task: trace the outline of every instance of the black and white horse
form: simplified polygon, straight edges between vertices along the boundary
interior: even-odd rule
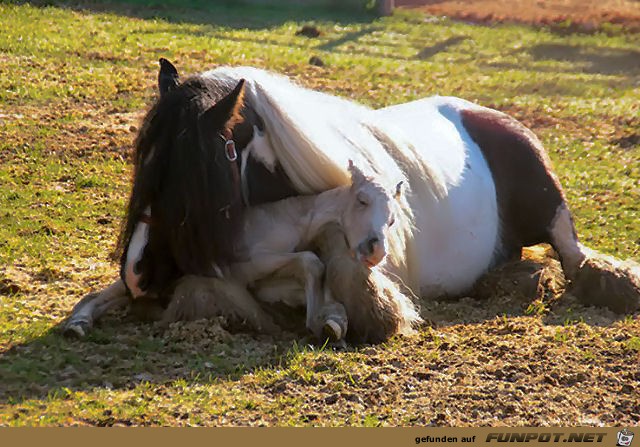
[[[458,295],[470,289],[480,276],[503,262],[520,257],[522,247],[547,242],[557,250],[566,277],[572,282],[576,294],[586,303],[605,306],[619,312],[631,312],[640,307],[640,271],[636,265],[598,256],[579,243],[566,200],[541,143],[529,129],[503,113],[455,97],[433,97],[376,110],[330,95],[303,88],[285,78],[260,69],[223,67],[193,76],[181,83],[174,66],[162,59],[159,78],[160,98],[146,116],[136,144],[135,175],[126,221],[120,242],[123,249],[121,279],[99,294],[78,303],[67,327],[82,334],[105,309],[123,302],[126,288],[133,297],[170,295],[173,285],[184,275],[221,278],[235,259],[246,207],[298,195],[313,194],[349,183],[348,160],[353,160],[366,174],[405,184],[404,205],[388,243],[388,256],[383,272],[397,279],[423,299]]]

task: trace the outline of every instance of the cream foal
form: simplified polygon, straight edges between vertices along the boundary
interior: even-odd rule
[[[276,272],[286,270],[287,276],[294,277],[303,284],[304,302],[287,302],[291,305],[306,305],[306,326],[318,339],[327,336],[333,340],[341,340],[347,332],[347,319],[344,306],[331,295],[330,288],[323,286],[324,264],[308,247],[327,223],[336,222],[343,228],[348,246],[353,256],[368,267],[376,266],[383,261],[387,253],[387,238],[389,227],[393,224],[401,183],[397,185],[395,191],[389,192],[380,184],[370,177],[365,177],[361,171],[350,162],[349,167],[353,184],[349,186],[338,187],[316,195],[295,197],[250,208],[246,213],[240,256],[245,261],[233,263],[230,267],[231,277],[247,286]]]

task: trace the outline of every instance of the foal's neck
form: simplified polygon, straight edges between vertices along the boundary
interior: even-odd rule
[[[347,205],[348,200],[349,186],[342,186],[321,193],[301,202],[301,205],[304,209],[301,214],[307,216],[307,226],[306,239],[311,240],[317,235],[322,227],[329,222],[336,222],[341,224],[342,215]]]

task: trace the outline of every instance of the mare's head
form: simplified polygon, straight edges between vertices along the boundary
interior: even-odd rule
[[[389,228],[394,224],[396,214],[398,210],[398,202],[401,192],[402,182],[398,183],[393,191],[389,191],[372,177],[368,177],[350,161],[349,170],[351,174],[352,184],[349,189],[348,202],[343,212],[341,223],[345,233],[348,244],[357,259],[367,266],[372,267],[383,261],[387,253],[387,244]]]
[[[183,274],[212,275],[217,266],[222,266],[232,258],[236,233],[241,229],[242,201],[236,167],[225,143],[242,121],[240,111],[243,105],[244,81],[229,85],[201,76],[194,76],[180,83],[176,69],[167,61],[162,59],[159,79],[160,97],[145,118],[136,142],[135,167],[132,190],[126,218],[120,238],[121,264],[123,271],[127,260],[127,250],[137,225],[144,221],[149,222],[148,239],[132,270],[140,277],[138,285],[144,292],[162,293],[163,289]]]

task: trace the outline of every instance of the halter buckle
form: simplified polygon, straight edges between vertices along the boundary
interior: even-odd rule
[[[225,155],[227,159],[231,162],[237,160],[238,156],[236,149],[234,140],[230,139],[229,139],[225,141]]]

